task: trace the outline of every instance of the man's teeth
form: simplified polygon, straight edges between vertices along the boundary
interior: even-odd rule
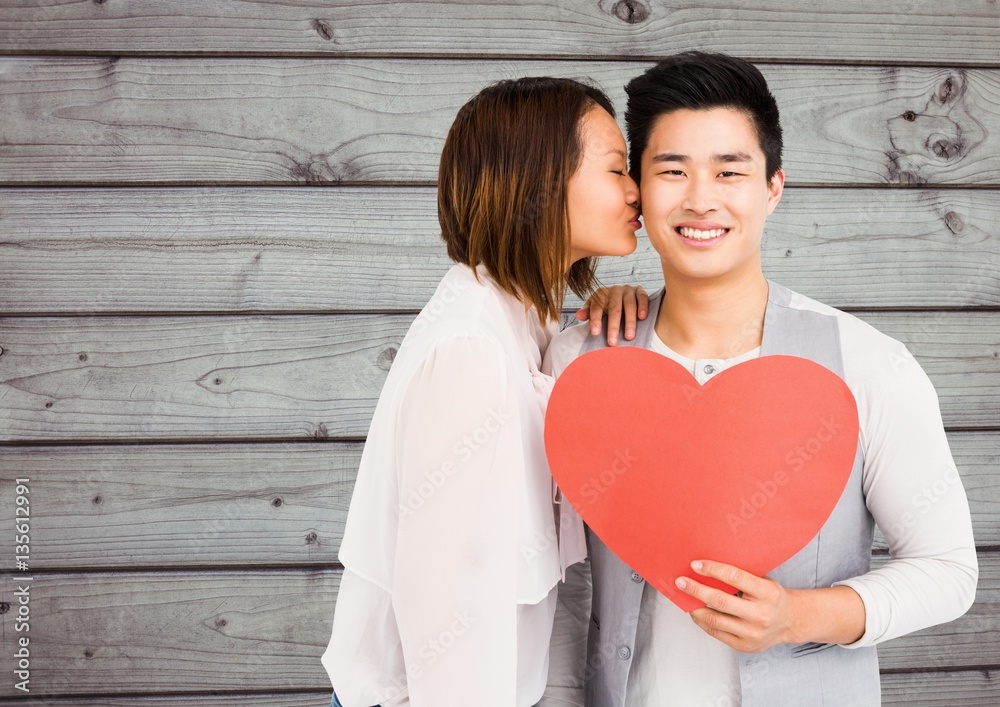
[[[692,228],[684,227],[679,229],[678,229],[681,235],[686,238],[698,240],[705,240],[721,236],[725,233],[727,229],[699,230]]]

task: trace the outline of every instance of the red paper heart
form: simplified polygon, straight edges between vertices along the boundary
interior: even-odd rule
[[[704,605],[675,587],[674,580],[683,575],[733,593],[734,588],[692,572],[692,560],[711,560],[732,564],[761,577],[804,548],[824,524],[842,494],[852,470],[858,443],[857,404],[841,377],[807,358],[773,355],[750,360],[719,373],[702,386],[677,363],[649,350],[631,347],[601,349],[576,359],[560,376],[549,399],[545,425],[545,443],[551,471],[562,492],[595,534],[623,561],[686,612]]]

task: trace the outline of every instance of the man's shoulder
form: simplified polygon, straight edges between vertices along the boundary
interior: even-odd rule
[[[889,371],[896,370],[902,361],[912,361],[912,356],[903,343],[856,316],[796,292],[789,290],[790,300],[786,306],[794,309],[810,311],[832,317],[836,320],[841,341],[841,351],[847,372],[864,377],[878,377]]]
[[[579,322],[569,326],[554,336],[546,351],[543,364],[543,372],[557,378],[567,366],[578,356],[585,341],[590,334],[589,322]]]

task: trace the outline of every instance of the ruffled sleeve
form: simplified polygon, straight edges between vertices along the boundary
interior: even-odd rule
[[[392,600],[408,670],[411,705],[466,704],[508,706],[514,704],[517,679],[517,547],[520,485],[524,474],[519,413],[503,350],[494,340],[478,335],[456,335],[436,344],[413,376],[398,411],[397,462],[400,507],[396,542]]]

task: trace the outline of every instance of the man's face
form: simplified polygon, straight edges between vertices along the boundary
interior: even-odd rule
[[[683,109],[659,116],[641,159],[641,207],[647,233],[663,264],[665,277],[673,280],[726,282],[760,273],[760,246],[765,220],[780,200],[785,175],[779,170],[769,183],[766,178],[766,158],[759,144],[752,120],[744,113],[728,108],[715,108],[698,111]]]

